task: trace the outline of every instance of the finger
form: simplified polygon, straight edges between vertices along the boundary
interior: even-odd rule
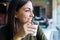
[[[27,27],[27,29],[32,29],[36,30],[36,28],[34,27]]]
[[[29,34],[34,34],[36,32],[33,30],[27,30],[28,34],[31,33]]]

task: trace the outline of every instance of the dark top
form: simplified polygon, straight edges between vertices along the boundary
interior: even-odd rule
[[[10,32],[10,30],[11,32],[10,27],[6,26],[0,29],[0,40],[11,40],[11,35],[13,38],[13,36]],[[38,27],[37,34],[36,36],[28,35],[24,38],[21,40],[47,40],[45,36],[40,27]]]

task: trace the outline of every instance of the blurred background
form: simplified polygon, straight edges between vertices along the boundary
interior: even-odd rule
[[[34,13],[35,17],[33,18],[33,22],[41,27],[48,40],[60,40],[60,10],[59,12],[60,8],[60,0],[32,0],[34,9]],[[9,4],[11,1],[12,0],[0,0],[0,29],[4,27],[7,23],[8,19],[7,21],[8,16],[7,12]]]

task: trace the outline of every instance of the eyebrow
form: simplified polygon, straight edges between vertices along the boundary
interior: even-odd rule
[[[30,8],[24,8],[24,9],[28,9],[31,10]],[[32,10],[33,10],[33,9]]]

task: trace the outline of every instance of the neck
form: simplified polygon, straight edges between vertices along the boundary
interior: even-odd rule
[[[21,23],[17,23],[18,25],[18,33],[19,31],[22,36],[25,32],[23,26],[25,24]]]
[[[16,32],[17,32],[21,29],[22,29],[24,24],[20,23],[21,22],[16,22],[15,27]]]
[[[22,23],[18,23],[18,27],[23,27],[24,24]]]

